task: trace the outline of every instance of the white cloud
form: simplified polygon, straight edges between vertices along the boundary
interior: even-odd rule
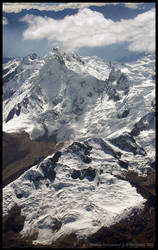
[[[143,3],[140,3],[131,2],[127,3],[124,3],[125,7],[133,9],[137,9],[140,8]]]
[[[6,17],[3,17],[3,25],[7,25],[8,23],[8,21]]]
[[[26,15],[24,18],[20,19],[28,24],[28,28],[24,31],[23,36],[25,40],[43,39],[46,38],[50,41],[62,43],[64,48],[67,50],[76,50],[82,47],[88,46],[89,47],[104,46],[126,41],[130,43],[128,49],[132,51],[155,51],[155,9],[152,9],[142,14],[137,15],[134,19],[122,19],[116,23],[110,19],[106,19],[100,12],[93,11],[87,8],[84,9],[80,9],[76,15],[67,16],[61,20],[57,20],[50,18],[31,15]]]
[[[91,6],[101,6],[110,5],[108,4],[116,5],[120,4],[119,2],[113,3],[107,3],[101,2],[103,3],[91,2],[83,2],[77,3],[73,2],[67,3],[32,3],[28,2],[24,3],[17,3],[11,2],[9,3],[3,3],[3,11],[7,13],[13,13],[11,12],[17,13],[23,10],[24,9],[28,10],[34,8],[32,9],[37,9],[41,11],[59,11],[63,10],[67,8],[75,9],[78,8],[78,9],[87,8]],[[137,9],[138,7],[144,3],[121,3],[128,8]]]

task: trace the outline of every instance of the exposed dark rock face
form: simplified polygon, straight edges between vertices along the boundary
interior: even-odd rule
[[[89,163],[93,160],[87,155],[90,155],[90,151],[92,150],[92,147],[87,144],[87,145],[84,144],[79,142],[75,142],[68,147],[68,152],[72,152],[80,157],[81,160],[85,163]]]
[[[152,161],[151,163],[150,161],[150,167],[154,169],[155,169],[155,165],[156,167],[155,162],[156,161]]]
[[[133,129],[132,129],[130,134],[132,135],[130,136],[138,136],[140,134],[140,130],[137,126],[137,124],[135,124]]]
[[[16,196],[17,198],[21,199],[23,196],[23,194],[21,193],[17,193]]]
[[[62,222],[55,218],[53,218],[52,225],[53,223],[52,228],[53,231],[58,231],[61,227],[62,226]]]
[[[17,73],[17,72],[16,68],[15,70],[8,74],[7,76],[3,77],[3,84],[9,81],[14,78],[14,77]],[[7,69],[6,68],[5,73],[7,73]],[[9,71],[9,70],[8,69],[8,71]]]
[[[152,75],[152,80],[155,80],[155,75]]]
[[[52,158],[49,158],[50,161],[55,164],[57,162],[58,162],[59,159],[62,154],[60,151],[57,151]]]
[[[81,81],[80,83],[81,87],[85,87],[86,85],[86,81]]]
[[[18,116],[20,115],[21,107],[21,106],[18,102],[18,104],[14,106],[14,107],[9,113],[6,119],[6,123],[7,122],[13,118],[15,114]]]
[[[12,231],[18,233],[23,229],[25,218],[25,216],[22,216],[21,213],[21,209],[18,205],[14,205],[16,206],[12,207],[8,215],[6,215],[3,219],[3,231],[4,233],[8,231]]]
[[[154,111],[155,111],[156,107],[156,102],[154,98],[151,103],[151,105]]]
[[[59,52],[57,48],[53,48],[54,52],[55,52],[54,57],[61,65],[65,65],[65,64],[64,60],[62,56]]]
[[[6,119],[6,123],[7,122],[13,118],[15,113],[15,108],[13,108],[9,113]]]
[[[26,107],[27,109],[27,107],[29,103],[29,99],[26,97],[25,97],[22,102],[22,103],[25,109]]]
[[[73,170],[72,174],[71,175],[72,178],[75,179],[79,178],[81,175],[81,171],[79,170]]]
[[[43,173],[45,177],[46,179],[47,177],[50,181],[54,181],[54,180],[56,176],[56,173],[53,166],[49,164],[48,165],[48,161],[46,164],[41,164],[40,167],[41,168]]]
[[[33,60],[37,59],[38,57],[36,53],[33,53],[29,55],[30,59]]]
[[[29,180],[35,182],[33,181],[38,181],[42,179],[43,179],[43,177],[40,173],[39,171],[33,170],[31,169],[30,171],[26,172],[25,177],[26,178]]]
[[[92,97],[94,95],[90,92],[88,92],[87,95],[88,97]]]
[[[82,179],[86,178],[90,181],[94,180],[94,179],[96,175],[96,170],[91,167],[87,167],[89,168],[85,168],[81,170],[73,170],[72,174],[71,175],[72,178],[75,179],[79,178],[80,180],[84,180]]]
[[[36,53],[33,53],[29,55],[24,57],[22,61],[23,64],[30,64],[30,59],[33,60],[37,59],[38,57]]]
[[[113,139],[110,139],[109,141],[116,146],[125,151],[131,152],[135,155],[137,154],[144,155],[145,157],[146,153],[145,150],[137,144],[135,140],[131,134],[127,133],[124,134],[119,136]]]
[[[87,155],[86,157],[82,156],[81,158],[84,163],[89,163],[93,160],[89,157]]]
[[[124,90],[124,93],[127,94],[128,94],[129,87],[128,84],[128,78],[126,74],[122,73],[121,74],[118,80],[117,81],[117,89],[122,90]]]
[[[26,178],[31,181],[32,181],[36,189],[40,188],[39,187],[39,185],[40,181],[44,179],[43,175],[39,173],[41,172],[35,170],[31,170],[28,172],[26,172],[25,177]],[[48,178],[47,175],[46,177]]]
[[[107,93],[109,97],[109,100],[112,99],[115,101],[119,101],[120,99],[120,97],[115,88],[111,86],[107,85]]]
[[[92,147],[88,145],[86,145],[82,143],[78,142],[74,142],[73,144],[68,147],[68,149],[70,149],[73,153],[82,152],[85,154],[85,152],[91,151],[92,149]]]
[[[93,180],[95,178],[96,174],[96,170],[90,167],[88,168],[83,170],[83,175],[89,179],[89,180]]]
[[[115,101],[119,101],[121,99],[119,95],[117,94],[116,94],[111,98]],[[109,97],[109,99],[110,99],[110,98]]]
[[[103,172],[102,168],[101,170],[100,168],[99,174],[101,175]]]
[[[128,168],[129,163],[126,161],[118,160],[118,162],[120,166],[121,167],[125,169],[129,169]]]
[[[129,109],[125,109],[125,110],[117,115],[117,119],[118,117],[119,119],[127,117],[130,111]]]
[[[140,119],[139,122],[137,122],[134,126],[134,127],[131,132],[132,137],[133,136],[136,136],[140,134],[140,132],[144,130],[155,129],[155,112],[151,112],[147,114]]]
[[[106,85],[107,94],[109,95],[109,99],[114,99],[112,100],[117,101],[121,99],[121,97],[118,93],[117,90],[125,91],[124,92],[124,94],[127,95],[129,91],[129,80],[126,74],[121,72],[120,70],[117,70],[113,67],[109,75],[109,78],[105,81]],[[116,85],[114,88],[113,83],[114,82],[115,82],[116,80]]]

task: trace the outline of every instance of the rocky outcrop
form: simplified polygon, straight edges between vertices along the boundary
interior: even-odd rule
[[[53,218],[52,225],[52,229],[53,231],[57,231],[61,228],[62,224],[62,222],[55,218]]]
[[[14,77],[17,73],[17,72],[16,68],[15,70],[9,73],[5,76],[3,78],[3,84],[7,83],[9,81],[14,78]],[[6,69],[4,72],[5,75],[7,72],[7,70],[10,71],[8,70],[10,69]]]
[[[79,159],[83,160],[81,161],[85,163],[89,163],[93,160],[89,157],[90,153],[91,149],[92,151],[92,147],[87,144],[87,145],[84,144],[79,142],[75,142],[68,147],[68,152],[74,153],[75,154],[81,158]]]
[[[18,102],[18,104],[14,106],[12,110],[8,113],[8,115],[6,119],[6,123],[7,122],[13,118],[15,114],[18,116],[20,115],[21,107],[21,106]]]
[[[9,231],[15,232],[18,233],[23,229],[25,218],[25,216],[21,215],[21,208],[16,204],[15,203],[14,207],[12,207],[10,211],[3,219],[3,232],[4,234],[8,232]]]
[[[118,113],[117,118],[121,119],[127,117],[129,114],[130,110],[128,109],[127,109],[123,110],[123,111]]]
[[[123,93],[127,95],[129,90],[129,80],[126,74],[122,73],[121,74],[118,80],[117,81],[117,85],[116,86],[118,90],[122,90],[125,92]]]
[[[118,162],[121,168],[128,169],[129,163],[127,161],[119,160],[118,161]]]
[[[79,170],[73,170],[72,174],[71,175],[72,178],[75,179],[79,178],[81,175],[81,171]]]
[[[136,143],[136,141],[130,133],[124,133],[124,134],[117,137],[109,140],[111,143],[123,150],[128,152],[132,152],[134,155],[139,154],[145,156],[146,154],[145,150],[140,146]]]
[[[48,162],[45,164],[44,163],[40,165],[40,169],[41,168],[45,178],[49,179],[50,181],[54,181],[56,176],[56,173],[54,169],[54,166]]]
[[[140,134],[140,132],[144,130],[155,129],[155,112],[151,112],[147,114],[142,117],[134,126],[131,132],[131,136],[136,136]]]
[[[94,179],[96,175],[96,170],[91,167],[87,167],[89,168],[85,168],[81,170],[73,170],[71,176],[73,179],[77,179],[79,178],[80,180],[84,180],[82,179],[86,178],[90,181],[94,180]]]
[[[24,57],[22,61],[22,63],[26,64],[30,64],[30,61],[33,60],[37,59],[38,57],[36,53],[31,53],[33,54],[29,54],[29,55]]]
[[[156,108],[156,102],[154,98],[151,103],[151,106],[153,110],[154,112]]]
[[[54,155],[53,157],[49,158],[49,160],[53,163],[51,164],[56,164],[57,163],[59,159],[62,154],[60,151],[57,151]]]

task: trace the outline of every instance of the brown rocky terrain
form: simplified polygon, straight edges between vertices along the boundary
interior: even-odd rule
[[[53,140],[54,139],[47,141],[42,140],[38,141],[32,141],[29,136],[26,132],[18,133],[7,133],[3,132],[3,165],[3,187],[13,181],[17,178],[25,171],[42,160],[50,154],[52,154],[56,151],[61,148],[63,144],[62,143],[57,145]]]

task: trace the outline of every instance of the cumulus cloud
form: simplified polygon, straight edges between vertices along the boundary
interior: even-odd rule
[[[6,17],[3,17],[3,25],[7,25],[8,23],[8,21]]]
[[[76,50],[82,47],[89,47],[104,46],[114,44],[120,42],[129,42],[128,49],[132,51],[155,51],[155,8],[148,11],[138,15],[132,19],[121,19],[120,21],[116,22],[110,19],[106,19],[100,12],[94,11],[87,8],[79,10],[77,14],[68,16],[61,20],[56,20],[52,18],[31,15],[27,15],[20,20],[28,24],[28,28],[24,31],[23,36],[25,40],[43,39],[46,38],[51,42],[57,42],[62,43],[64,48],[67,50]]]
[[[86,8],[92,6],[101,6],[110,5],[108,4],[117,5],[121,3],[117,2],[119,3],[101,3],[93,2],[89,3],[83,2],[77,3],[73,2],[69,3],[32,3],[28,2],[24,3],[17,3],[11,2],[13,3],[3,3],[3,11],[7,13],[13,13],[11,12],[17,13],[23,10],[24,9],[28,10],[34,8],[32,9],[37,9],[41,11],[59,11],[63,10],[67,8],[75,9],[79,8],[78,9]],[[134,9],[140,8],[140,5],[143,5],[143,3],[122,3],[125,7],[129,8]]]

